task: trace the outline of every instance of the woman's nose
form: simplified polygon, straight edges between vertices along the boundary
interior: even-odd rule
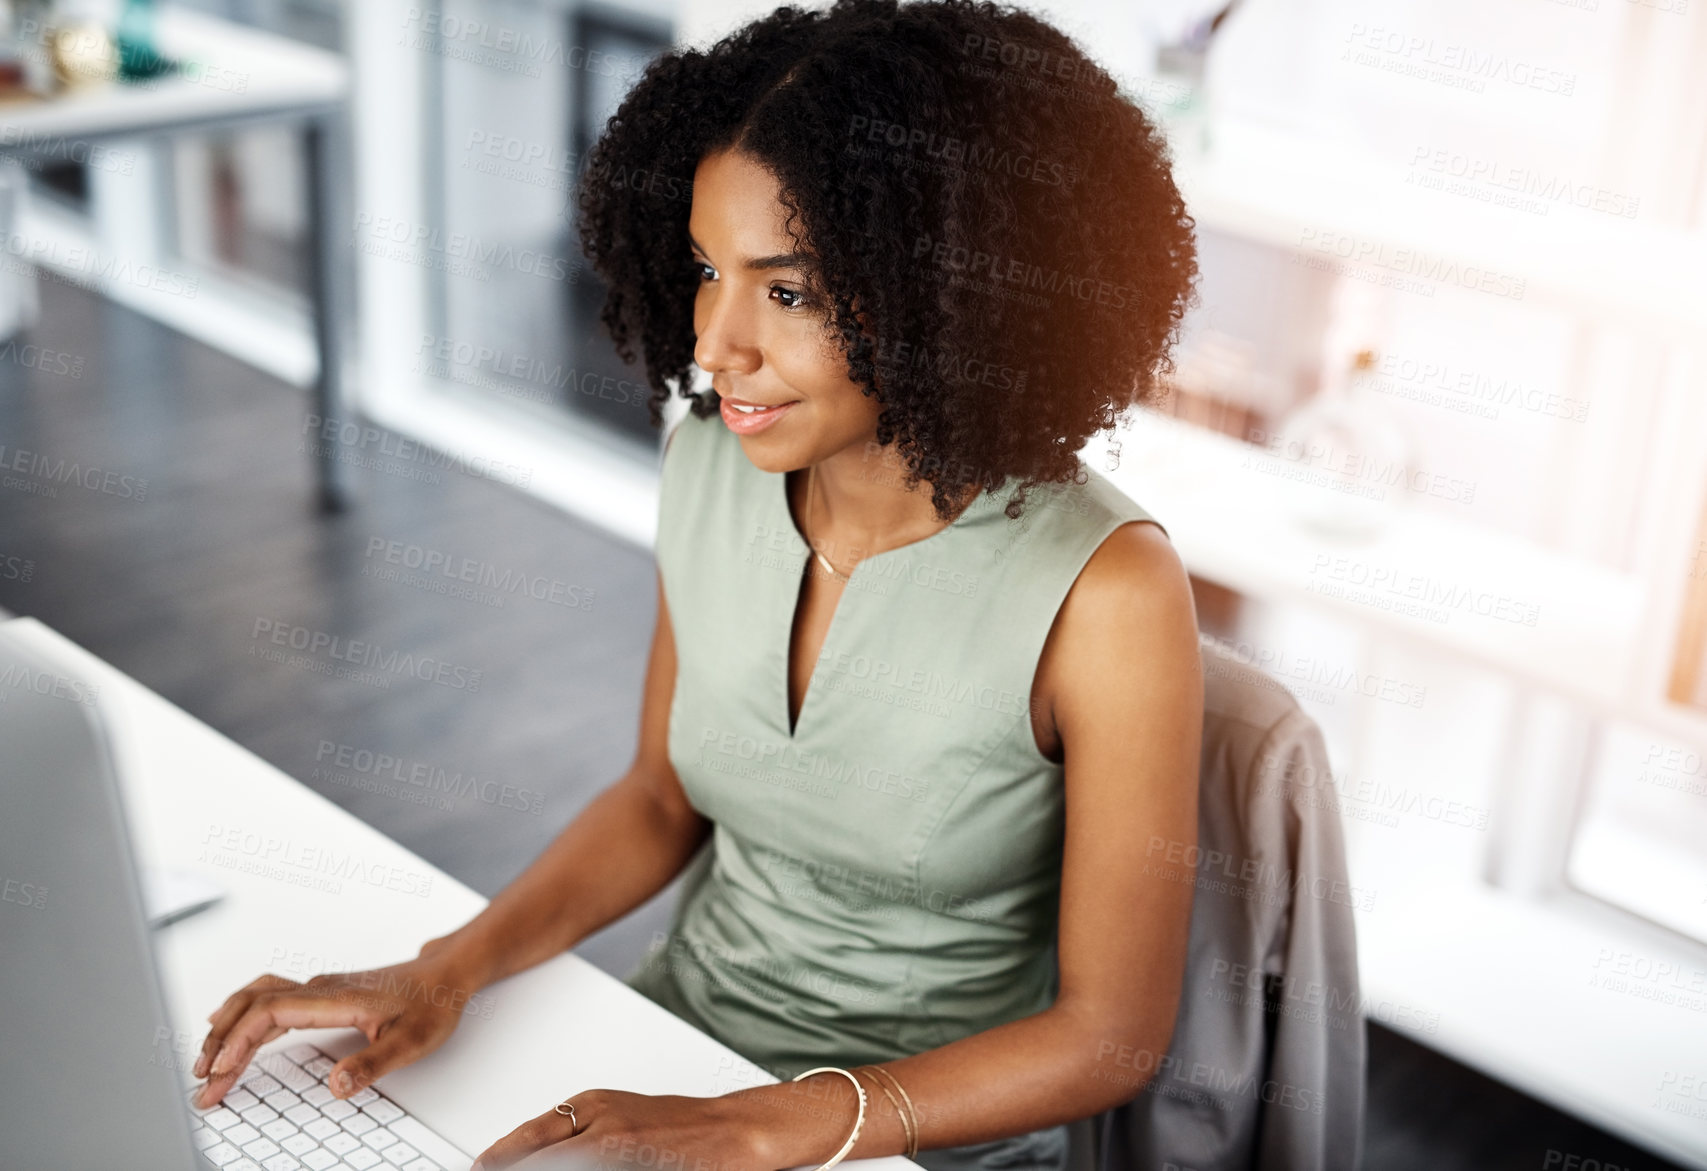
[[[759,365],[759,351],[752,337],[750,320],[736,310],[731,298],[714,294],[707,297],[708,306],[704,313],[693,351],[696,364],[709,373],[728,371],[750,374]]]

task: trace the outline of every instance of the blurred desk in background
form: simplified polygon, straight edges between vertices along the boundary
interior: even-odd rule
[[[340,55],[190,11],[166,6],[156,17],[158,52],[181,65],[178,71],[151,80],[71,88],[47,97],[0,102],[0,156],[23,166],[86,159],[92,149],[115,142],[221,130],[264,122],[300,123],[305,137],[311,250],[309,265],[316,358],[313,380],[313,413],[323,420],[348,420],[342,375],[349,307],[348,248],[342,245],[336,225],[349,223],[351,164],[343,121],[350,84],[349,71]],[[214,312],[208,305],[195,306],[195,279],[162,269],[159,256],[134,254],[134,241],[102,240],[96,248],[21,224],[14,213],[2,224],[7,255],[112,295],[133,285],[176,298],[182,307],[160,316],[195,337],[201,332],[191,323]],[[321,507],[336,512],[346,503],[346,482],[333,443],[308,445],[316,464]],[[0,213],[13,206],[11,199],[0,202]]]

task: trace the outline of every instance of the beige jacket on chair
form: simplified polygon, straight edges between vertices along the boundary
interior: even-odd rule
[[[1101,1171],[1355,1171],[1362,1152],[1366,1052],[1355,944],[1353,904],[1372,910],[1373,893],[1354,887],[1348,879],[1338,805],[1320,730],[1278,682],[1208,642],[1203,647],[1205,710],[1197,849],[1156,840],[1138,844],[1154,874],[1195,882],[1188,959],[1178,1016],[1167,1055],[1110,1054],[1111,1076],[1146,1084],[1131,1102],[1073,1126],[1073,1166]]]

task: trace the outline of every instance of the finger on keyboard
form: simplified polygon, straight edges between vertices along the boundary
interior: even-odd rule
[[[466,1171],[470,1160],[370,1085],[346,1099],[335,1098],[326,1082],[336,1062],[314,1045],[302,1044],[256,1055],[239,1077],[225,1076],[224,1101],[212,1108],[197,1108],[198,1091],[190,1093],[191,1124],[196,1146],[218,1171],[303,1171]]]

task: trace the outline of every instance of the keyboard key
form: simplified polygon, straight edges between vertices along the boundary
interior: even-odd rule
[[[341,1127],[346,1131],[359,1137],[369,1131],[378,1128],[378,1122],[356,1111],[353,1115],[340,1120]]]
[[[371,1102],[379,1099],[380,1095],[370,1087],[365,1087],[347,1099],[355,1106],[364,1107]]]
[[[263,1161],[262,1165],[265,1171],[299,1171],[303,1167],[302,1163],[288,1153],[281,1152]]]
[[[227,1171],[263,1171],[260,1165],[252,1160],[247,1158],[243,1158],[229,1165]]]
[[[404,1115],[404,1111],[388,1100],[381,1098],[363,1107],[363,1112],[373,1118],[382,1125],[386,1125]]]
[[[419,1156],[419,1151],[406,1142],[399,1141],[383,1149],[382,1155],[385,1160],[400,1167]]]
[[[283,1117],[298,1126],[303,1126],[320,1117],[318,1110],[308,1103],[299,1101],[298,1103],[283,1112]]]
[[[242,1087],[259,1098],[264,1098],[282,1088],[280,1082],[264,1073]]]
[[[349,1153],[343,1160],[358,1171],[363,1171],[381,1162],[381,1156],[372,1150],[363,1148]]]
[[[208,1114],[203,1121],[209,1126],[222,1131],[234,1126],[240,1125],[242,1121],[234,1111],[222,1107]]]
[[[280,1152],[281,1148],[276,1143],[263,1136],[243,1146],[243,1153],[258,1161],[263,1160]]]
[[[326,1117],[339,1122],[353,1115],[358,1114],[357,1108],[345,1100],[335,1100],[321,1105],[321,1113]]]
[[[312,1060],[322,1055],[318,1048],[310,1044],[303,1043],[286,1048],[283,1052],[284,1056],[299,1064]]]
[[[313,1151],[302,1156],[303,1163],[314,1171],[323,1171],[338,1162],[337,1156],[322,1148],[318,1148]]]
[[[337,1155],[342,1156],[360,1147],[360,1142],[356,1137],[340,1131],[330,1137],[322,1139],[323,1145]]]
[[[244,1121],[258,1128],[279,1118],[279,1113],[263,1102],[257,1102],[252,1106],[239,1112]]]
[[[334,1100],[334,1096],[326,1085],[317,1085],[305,1091],[300,1095],[303,1101],[317,1107],[323,1106],[327,1102]]]
[[[296,1067],[284,1067],[278,1071],[278,1078],[286,1086],[298,1093],[308,1090],[318,1084],[317,1079]]]
[[[305,1072],[317,1079],[324,1079],[328,1071],[332,1069],[336,1064],[332,1059],[322,1056],[301,1064]]]
[[[202,1152],[203,1156],[216,1165],[223,1167],[237,1159],[241,1156],[241,1151],[233,1145],[227,1142],[222,1142]]]
[[[244,1148],[249,1143],[261,1137],[259,1130],[246,1123],[242,1123],[224,1132],[225,1140]]]
[[[362,1142],[375,1150],[382,1151],[386,1147],[398,1141],[397,1137],[384,1127],[378,1127],[362,1136]]]
[[[290,1108],[300,1104],[302,1100],[294,1091],[282,1086],[270,1093],[262,1095],[262,1101],[269,1106],[282,1114],[287,1112]]]
[[[335,1121],[323,1118],[317,1118],[305,1124],[303,1128],[306,1133],[323,1142],[327,1141],[329,1137],[341,1133]]]
[[[403,1171],[444,1171],[438,1164],[424,1156],[403,1168]]]
[[[262,1133],[272,1140],[282,1143],[284,1139],[299,1133],[297,1126],[282,1117],[266,1124],[261,1127]]]
[[[313,1138],[305,1134],[299,1132],[279,1141],[285,1150],[299,1157],[310,1151],[318,1149],[319,1145]]]
[[[240,1114],[259,1102],[259,1098],[245,1089],[235,1088],[224,1097],[224,1104],[230,1109]]]
[[[223,1140],[219,1132],[207,1127],[201,1127],[193,1132],[193,1140],[198,1149],[204,1150]]]

